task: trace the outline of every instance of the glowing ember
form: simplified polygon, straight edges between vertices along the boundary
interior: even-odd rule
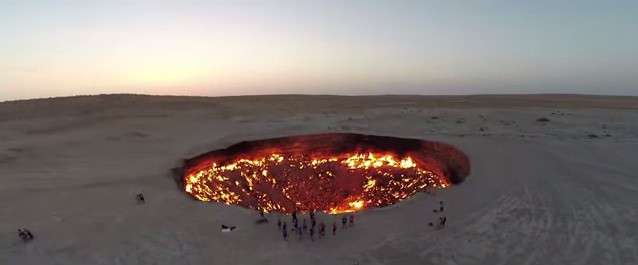
[[[184,179],[184,190],[201,201],[213,201],[253,208],[264,212],[321,211],[333,214],[356,211],[366,208],[391,205],[429,188],[445,188],[464,179],[469,172],[469,163],[465,155],[448,145],[411,139],[349,134],[323,134],[291,137],[241,143],[222,150],[211,152],[187,161]]]

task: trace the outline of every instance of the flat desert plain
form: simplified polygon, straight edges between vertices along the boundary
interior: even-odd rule
[[[309,96],[175,97],[124,95],[103,95],[0,102],[0,264],[348,264],[638,264],[638,97],[554,95],[428,96]],[[171,171],[185,159],[242,141],[326,132],[346,132],[434,140],[454,145],[468,155],[473,169],[465,182],[433,194],[420,193],[393,206],[357,212],[355,226],[314,241],[292,237],[286,243],[276,228],[277,214],[268,214],[269,224],[256,224],[256,211],[218,203],[204,203],[192,199],[176,184]],[[440,230],[427,224],[437,221],[439,200],[446,203],[447,226]],[[22,243],[16,232],[21,226],[32,230],[35,240]],[[239,227],[231,233],[220,233],[222,223]],[[319,214],[319,220],[331,223],[341,217]],[[134,196],[143,191],[147,203],[138,205]]]

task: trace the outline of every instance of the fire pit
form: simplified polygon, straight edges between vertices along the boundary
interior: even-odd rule
[[[469,160],[465,154],[450,145],[413,139],[355,134],[335,134],[325,134],[294,136],[238,143],[227,148],[206,153],[186,161],[182,180],[185,191],[198,200],[219,202],[246,207],[265,212],[289,213],[294,212],[321,211],[332,214],[358,211],[366,208],[387,206],[408,198],[418,192],[434,189],[442,189],[461,182],[466,178],[470,170]]]

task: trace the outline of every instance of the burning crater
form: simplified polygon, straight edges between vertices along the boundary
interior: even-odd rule
[[[336,133],[295,136],[238,143],[227,148],[207,153],[186,161],[183,178],[184,190],[200,201],[213,201],[242,206],[265,212],[321,211],[333,214],[356,211],[366,208],[388,206],[407,198],[420,191],[445,188],[463,181],[469,173],[470,167],[467,156],[452,146],[442,143],[392,137]]]

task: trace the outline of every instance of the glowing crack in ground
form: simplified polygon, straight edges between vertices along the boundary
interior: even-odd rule
[[[265,212],[292,212],[321,211],[332,214],[358,211],[366,208],[387,206],[405,199],[423,190],[447,188],[451,185],[450,171],[442,167],[444,163],[418,153],[429,149],[414,151],[399,144],[396,151],[386,147],[378,147],[370,144],[369,136],[360,143],[343,142],[339,140],[355,140],[360,138],[344,137],[350,134],[330,134],[326,135],[298,136],[284,140],[278,139],[273,142],[259,143],[256,148],[247,148],[243,142],[246,152],[225,156],[227,152],[210,157],[204,156],[191,164],[183,178],[184,190],[200,201],[211,201],[243,206]],[[458,160],[467,163],[466,156],[451,152],[457,150],[435,142],[434,151],[446,150],[456,156]],[[348,148],[329,146],[340,143]],[[462,165],[465,171],[469,171],[469,165]],[[331,141],[318,141],[326,137]]]

